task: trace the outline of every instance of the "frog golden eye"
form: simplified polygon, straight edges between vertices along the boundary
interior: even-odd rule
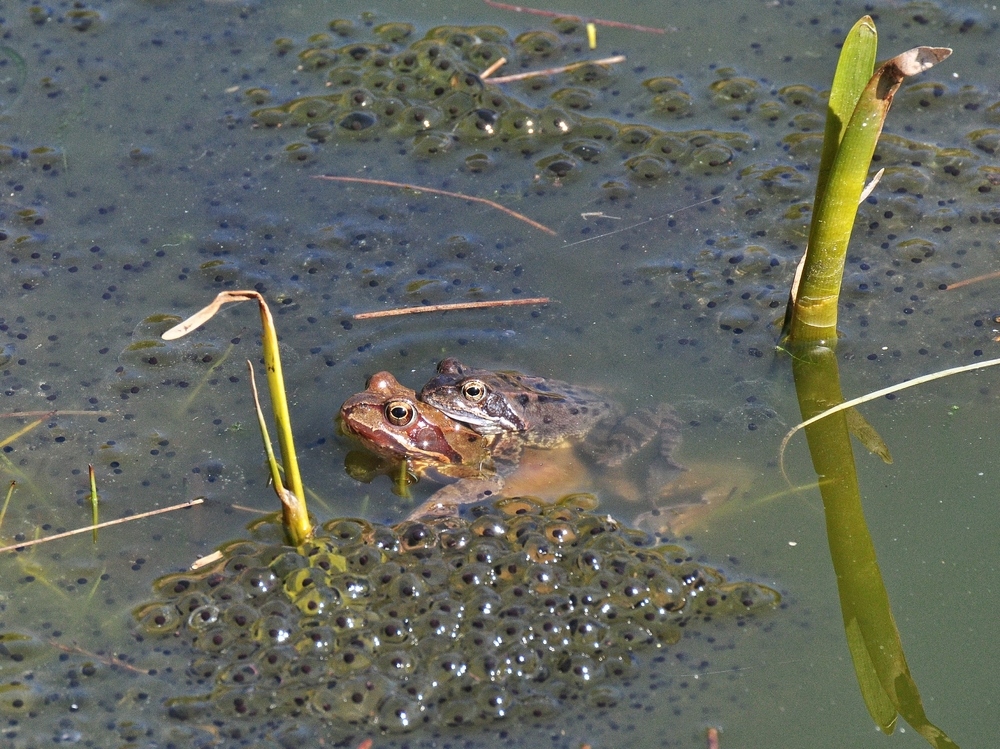
[[[387,421],[394,426],[407,426],[412,423],[417,413],[411,403],[404,401],[391,401],[384,407],[384,414]]]
[[[487,393],[486,387],[484,383],[477,380],[470,380],[463,384],[462,389],[462,393],[465,398],[473,403],[477,403],[484,399]]]

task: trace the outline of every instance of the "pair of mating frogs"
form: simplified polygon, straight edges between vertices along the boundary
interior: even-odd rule
[[[621,409],[595,390],[572,385],[565,382],[513,372],[473,369],[450,357],[438,363],[437,373],[418,393],[402,385],[387,371],[371,376],[366,390],[349,398],[339,410],[343,430],[355,436],[373,453],[395,460],[405,460],[414,474],[447,483],[411,514],[411,518],[455,513],[460,505],[498,496],[522,462],[526,450],[545,449],[574,444],[596,465],[612,467],[621,464],[655,438],[659,440],[659,466],[676,471],[673,452],[678,442],[677,421],[668,405],[640,411],[623,417]]]

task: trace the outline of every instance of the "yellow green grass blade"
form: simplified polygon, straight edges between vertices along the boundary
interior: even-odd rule
[[[305,495],[297,460],[283,377],[276,329],[266,302],[258,292],[249,290],[222,292],[208,305],[161,335],[164,340],[172,340],[182,337],[211,319],[224,304],[233,302],[257,301],[261,318],[264,361],[273,415],[277,431],[287,489],[280,482],[275,482],[275,489],[282,504],[286,532],[294,545],[300,544],[313,533],[306,506]],[[268,444],[267,435],[262,435]]]
[[[0,527],[2,527],[13,493],[17,485],[17,481],[11,481],[1,510],[0,511]]]
[[[92,512],[93,536],[93,543],[96,544],[97,540],[99,520],[99,496],[97,491],[95,474],[93,465],[88,465],[89,478],[90,484],[90,500]]]
[[[311,532],[308,516],[302,517],[300,513],[304,511],[304,504],[296,502],[291,494],[285,487],[282,480],[281,471],[275,457],[266,423],[260,403],[257,389],[255,375],[252,363],[248,359],[247,364],[250,377],[255,410],[273,485],[283,509],[283,524],[290,539],[296,546],[306,539]],[[297,534],[303,533],[307,534],[300,539]]]

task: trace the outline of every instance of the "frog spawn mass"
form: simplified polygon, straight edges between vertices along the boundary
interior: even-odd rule
[[[135,612],[144,636],[162,639],[165,648],[190,657],[187,673],[191,694],[171,700],[174,718],[195,721],[207,710],[214,718],[319,720],[331,732],[337,727],[364,726],[387,732],[404,732],[423,726],[455,726],[516,716],[526,720],[543,719],[576,700],[597,707],[615,704],[618,687],[638,675],[642,656],[678,642],[690,621],[730,617],[737,622],[776,606],[777,592],[757,583],[727,581],[719,571],[691,561],[682,547],[655,545],[651,537],[593,513],[593,499],[583,494],[545,508],[523,498],[476,506],[467,517],[387,526],[352,519],[329,521],[320,535],[297,549],[248,541],[230,544],[220,562],[201,571],[166,576],[156,584],[160,598]]]
[[[328,33],[313,35],[298,53],[300,73],[318,76],[324,92],[273,103],[274,93],[264,86],[244,90],[247,103],[265,105],[251,110],[252,121],[261,128],[290,128],[306,137],[284,145],[284,155],[294,163],[310,163],[318,147],[348,138],[358,141],[384,140],[419,158],[436,158],[448,153],[465,152],[464,168],[473,173],[486,171],[502,151],[522,159],[530,156],[540,176],[553,182],[577,175],[586,167],[618,158],[625,169],[621,177],[602,184],[609,195],[627,194],[630,180],[638,184],[652,183],[687,167],[726,174],[736,153],[752,148],[754,140],[743,133],[700,130],[667,133],[652,127],[624,124],[605,118],[582,115],[611,80],[608,68],[590,63],[581,25],[567,20],[548,30],[528,31],[512,39],[506,30],[495,26],[442,26],[429,30],[422,40],[415,38],[415,29],[407,24],[387,23],[373,29],[374,41],[345,42]],[[521,72],[561,64],[582,64],[560,78],[569,85],[548,92],[549,83],[527,82],[516,95],[478,75],[502,57],[509,61],[503,71]],[[288,54],[296,47],[289,39],[275,40],[279,54]],[[670,91],[674,98],[686,96],[683,91]],[[661,79],[655,79],[654,91],[663,87]],[[674,117],[676,109],[659,107]],[[352,29],[343,36],[357,36]]]
[[[298,57],[297,97],[283,97],[278,86],[244,90],[255,124],[276,137],[292,163],[307,165],[323,144],[374,142],[427,163],[451,156],[465,159],[459,170],[487,174],[493,166],[528,160],[532,169],[519,181],[507,174],[504,181],[525,192],[581,178],[603,192],[595,207],[626,203],[641,189],[682,182],[689,198],[714,198],[712,206],[701,206],[697,241],[681,253],[643,255],[634,267],[626,264],[619,280],[623,287],[640,287],[650,300],[648,313],[637,327],[653,332],[657,349],[700,357],[708,335],[730,337],[734,348],[758,357],[773,344],[796,262],[803,252],[825,115],[826,93],[801,83],[776,84],[731,67],[717,67],[714,81],[702,84],[694,73],[646,78],[639,98],[619,97],[628,68],[588,65],[566,74],[511,84],[485,82],[478,75],[502,55],[510,61],[500,74],[578,62],[589,57],[581,22],[559,18],[549,27],[514,36],[496,26],[440,26],[420,37],[411,24],[330,22],[329,30],[298,43],[282,38],[274,43],[278,54]],[[995,161],[1000,105],[992,93],[973,85],[940,82],[932,76],[909,80],[899,92],[874,160],[887,170],[879,187],[860,209],[857,237],[847,260],[841,330],[871,360],[908,357],[911,370],[925,372],[928,352],[980,354],[990,343],[992,307],[953,306],[942,294],[952,283],[993,270],[983,260],[991,225],[999,220],[990,195],[998,180]],[[874,345],[919,321],[912,344],[887,351]],[[624,233],[621,252],[643,252],[650,245],[642,235]],[[685,323],[684,331],[664,330],[663,319],[675,314]],[[968,23],[949,27],[948,33],[968,33]],[[308,94],[310,77],[323,93]],[[721,118],[725,129],[704,129]]]

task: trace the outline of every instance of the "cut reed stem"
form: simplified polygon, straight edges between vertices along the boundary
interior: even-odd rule
[[[538,77],[557,75],[573,71],[588,65],[610,65],[625,62],[627,58],[623,54],[595,60],[581,61],[557,67],[491,78],[490,82],[496,84],[508,83]]]
[[[358,320],[391,317],[423,313],[452,311],[457,310],[468,310],[503,307],[542,304],[550,304],[550,298],[546,297],[532,298],[444,304],[428,305],[360,313],[353,315],[352,319]]]
[[[202,504],[205,499],[200,497],[187,502],[156,510],[150,511],[111,521],[106,521],[95,526],[88,526],[49,536],[13,544],[0,548],[0,553],[12,551],[34,546],[41,544],[84,533],[89,531],[130,522]]]
[[[449,191],[405,183],[377,179],[331,175],[317,175],[313,178],[332,181],[359,183],[405,189],[480,203],[498,210],[526,223],[542,232],[555,236],[557,232],[513,210],[493,201],[487,199]],[[494,82],[500,79],[490,79]]]

